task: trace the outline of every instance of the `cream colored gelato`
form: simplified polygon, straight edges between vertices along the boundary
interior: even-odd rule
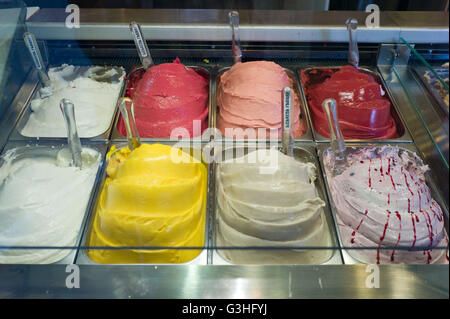
[[[231,263],[258,264],[318,264],[326,262],[331,256],[333,250],[299,250],[303,247],[332,247],[331,236],[325,218],[323,210],[325,203],[318,195],[314,184],[316,167],[311,163],[302,163],[273,149],[269,150],[264,149],[250,153],[243,158],[224,161],[218,165],[217,176],[217,247],[298,247],[299,249],[260,250],[224,249],[218,249],[219,254]]]

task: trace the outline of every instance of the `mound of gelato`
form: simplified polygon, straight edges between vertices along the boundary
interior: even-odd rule
[[[415,153],[409,152],[393,147],[383,147],[381,148],[363,148],[359,149],[347,159],[347,168],[339,175],[332,177],[333,156],[330,151],[324,152],[324,160],[333,201],[337,211],[337,216],[341,237],[344,247],[377,248],[369,250],[346,250],[350,255],[361,262],[374,264],[395,263],[417,264],[434,263],[448,263],[448,249],[431,249],[437,247],[444,248],[448,246],[448,238],[444,226],[444,217],[440,206],[431,196],[430,191],[425,181],[425,174],[428,169],[422,162]],[[420,248],[420,250],[407,250],[412,247]]]
[[[41,96],[47,96],[32,100],[30,104],[31,112],[28,120],[20,132],[25,137],[67,137],[66,125],[60,107],[60,102],[63,98],[70,99],[74,105],[77,128],[79,136],[83,138],[91,138],[105,133],[111,125],[116,108],[116,104],[123,84],[125,72],[122,67],[110,67],[94,66],[89,68],[82,74],[77,73],[78,67],[65,64],[60,67],[50,68],[48,73],[51,81],[51,87],[41,90]]]
[[[219,254],[229,262],[243,264],[320,264],[325,262],[332,256],[332,250],[314,249],[301,250],[301,247],[331,247],[332,243],[329,229],[324,214],[323,208],[326,203],[318,196],[314,182],[316,175],[316,169],[313,163],[302,163],[273,149],[268,150],[264,149],[253,152],[244,157],[225,161],[219,164],[216,177],[217,183],[217,246],[222,247],[265,247],[264,250],[240,249],[218,249]],[[283,248],[287,249],[271,250],[271,248]]]
[[[140,136],[148,138],[169,138],[175,129],[179,132],[185,132],[186,137],[198,137],[208,126],[209,80],[192,69],[184,66],[178,58],[172,63],[165,63],[153,66],[145,72],[139,70],[129,76],[129,83],[127,89],[127,95],[133,99],[135,119]],[[118,131],[126,137],[126,130],[122,117],[118,124]]]
[[[108,155],[107,177],[100,195],[93,223],[88,240],[88,246],[129,247],[137,247],[123,250],[106,250],[96,249],[87,251],[88,256],[94,261],[100,263],[183,263],[192,260],[201,252],[197,249],[168,249],[164,247],[200,247],[204,246],[206,211],[207,171],[205,166],[181,150],[167,145],[155,144],[144,144],[132,151],[127,148],[117,150],[113,147]],[[161,249],[140,249],[140,247],[161,247]]]
[[[329,126],[322,107],[323,101],[329,98],[335,99],[337,103],[339,125],[345,139],[385,139],[398,137],[396,124],[391,114],[391,103],[386,97],[381,85],[369,74],[361,71],[353,66],[344,66],[338,70],[334,69],[323,69],[303,70],[301,74],[301,79],[305,92],[315,130],[320,134],[326,137],[330,137]]]
[[[253,62],[237,63],[220,77],[220,81],[217,91],[217,127],[224,136],[232,138],[268,138],[274,136],[281,137],[282,91],[284,87],[294,87],[292,82],[282,67],[273,62],[265,61],[257,61]],[[293,105],[294,109],[295,137],[303,135],[305,131],[300,116],[300,104],[298,94],[293,94],[294,101]],[[261,133],[257,130],[263,129]]]
[[[75,246],[81,227],[101,160],[100,153],[93,149],[83,147],[82,154],[82,169],[70,166],[72,159],[70,151],[65,148],[56,154],[50,149],[45,156],[38,156],[30,151],[30,156],[13,160],[16,148],[8,152],[5,164],[0,167],[0,231],[0,245],[13,247],[9,249],[0,249],[0,263],[17,264],[47,264],[56,262],[67,256],[73,250],[67,249],[38,249],[43,246],[71,247]],[[30,246],[36,248],[24,249],[14,249],[13,246]]]

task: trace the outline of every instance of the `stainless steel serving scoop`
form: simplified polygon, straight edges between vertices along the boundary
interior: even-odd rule
[[[334,166],[333,173],[335,176],[341,174],[346,165],[347,159],[349,152],[346,147],[342,133],[339,127],[338,119],[337,114],[337,102],[333,99],[325,99],[322,104],[323,109],[328,121],[328,124],[330,128],[331,148],[334,155]]]
[[[228,13],[229,19],[229,20],[232,32],[232,50],[234,63],[236,63],[241,62],[242,56],[242,52],[240,46],[239,25],[239,13],[236,11],[232,11]]]
[[[282,91],[282,110],[281,114],[282,144],[282,152],[287,155],[293,157],[294,155],[293,151],[294,141],[294,133],[295,125],[292,121],[294,118],[294,110],[292,106],[292,91],[290,87],[285,87]]]
[[[74,104],[68,99],[63,98],[60,103],[60,108],[62,112],[65,119],[67,129],[68,141],[69,148],[72,154],[73,165],[79,168],[83,167],[82,166],[82,148],[79,136],[78,135],[74,110]]]
[[[138,52],[139,57],[141,61],[142,65],[145,70],[149,69],[150,67],[154,65],[154,63],[149,50],[147,43],[144,38],[142,34],[142,31],[140,26],[137,22],[133,21],[132,21],[129,26],[131,32]]]
[[[346,22],[347,29],[349,34],[349,49],[348,60],[349,64],[350,64],[358,68],[359,64],[359,54],[357,40],[357,29],[358,23],[357,19],[353,18],[349,18]]]
[[[36,68],[38,72],[39,77],[43,87],[48,89],[42,90],[41,95],[41,99],[52,95],[51,82],[49,77],[46,71],[42,56],[38,45],[35,38],[34,34],[26,31],[23,35],[24,40]]]
[[[121,112],[125,125],[127,134],[128,144],[130,150],[134,150],[141,145],[140,138],[135,121],[133,103],[131,99],[124,97],[119,102],[119,108]]]

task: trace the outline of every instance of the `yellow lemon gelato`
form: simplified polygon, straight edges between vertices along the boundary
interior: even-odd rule
[[[93,222],[88,239],[88,246],[100,246],[119,247],[130,246],[138,248],[144,246],[179,247],[200,247],[204,245],[206,213],[207,173],[205,165],[180,149],[160,144],[144,144],[132,151],[127,148],[117,150],[113,147],[108,155],[107,177],[99,198]],[[93,261],[100,263],[185,263],[197,257],[202,250],[182,249],[161,249],[155,250],[131,249],[91,249],[86,252]]]

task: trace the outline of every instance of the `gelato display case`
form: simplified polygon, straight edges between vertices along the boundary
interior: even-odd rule
[[[0,7],[0,38],[0,287],[0,298],[183,298],[192,299],[267,298],[449,298],[449,213],[448,12],[381,11],[379,26],[367,25],[368,12],[352,11],[189,10],[161,9],[79,9],[79,25],[73,25],[65,9],[40,8],[30,16],[25,6]]]

